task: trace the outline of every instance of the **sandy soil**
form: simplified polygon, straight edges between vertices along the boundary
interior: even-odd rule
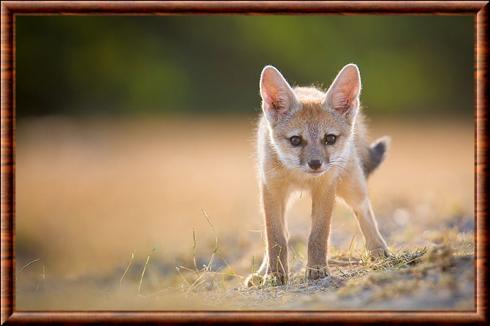
[[[329,250],[333,275],[328,279],[307,284],[303,279],[305,243],[309,228],[309,197],[305,194],[298,194],[288,213],[292,275],[290,284],[282,287],[245,288],[241,285],[244,277],[260,263],[263,248],[262,221],[259,211],[254,162],[254,119],[151,120],[147,119],[123,120],[119,119],[73,120],[55,117],[21,122],[17,126],[16,288],[16,310],[148,309],[153,310],[184,309],[307,309],[318,310],[341,309],[447,309],[470,310],[474,309],[474,230],[473,121],[439,121],[432,119],[421,121],[377,121],[371,127],[373,137],[387,134],[393,138],[389,158],[370,180],[370,194],[381,229],[395,255],[392,259],[375,263],[365,259],[361,237],[351,213],[340,204],[335,208]]]

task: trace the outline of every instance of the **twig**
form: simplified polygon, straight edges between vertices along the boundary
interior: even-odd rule
[[[195,271],[198,272],[199,270],[197,266],[196,256],[197,244],[197,243],[195,231],[193,228],[193,260]]]
[[[141,275],[139,284],[138,289],[138,294],[141,294],[141,290],[143,278],[146,270],[146,268],[149,262],[150,256],[151,255],[148,255],[146,261]]]
[[[119,284],[121,287],[124,278],[125,278],[126,275],[131,265],[134,258],[134,252],[131,253],[130,261],[129,261],[127,266],[120,280]]]
[[[181,278],[190,286],[191,285],[190,283],[184,276],[181,272],[179,267],[176,267],[176,269]],[[190,271],[194,272],[196,271],[194,271],[190,269],[189,269]],[[183,268],[182,265],[181,267]]]
[[[215,253],[218,251],[219,245],[217,234],[213,224],[211,222],[209,217],[207,213],[204,209],[201,209],[203,214],[211,228],[213,233],[215,237],[215,246],[213,250],[213,253]]]
[[[195,273],[196,271],[192,269],[182,265],[180,265],[177,267],[175,268],[182,269],[183,269],[187,271]]]
[[[21,274],[25,269],[35,263],[40,261],[42,259],[38,258],[36,259],[35,259],[29,262],[22,267],[19,271],[17,276]]]
[[[190,283],[190,286],[188,290],[185,292],[188,293],[196,286],[197,286],[198,282],[200,282],[205,274],[206,273],[201,273],[191,285]]]

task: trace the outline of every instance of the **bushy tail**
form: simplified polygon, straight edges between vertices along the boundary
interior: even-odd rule
[[[369,147],[369,151],[367,159],[363,163],[364,172],[366,177],[367,177],[382,163],[386,156],[386,153],[390,144],[390,139],[387,135],[378,139],[372,143]]]

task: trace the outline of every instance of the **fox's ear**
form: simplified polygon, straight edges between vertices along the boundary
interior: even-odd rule
[[[297,102],[294,92],[291,87],[283,76],[275,67],[268,65],[262,71],[260,79],[260,94],[262,98],[262,108],[268,120],[274,122],[281,118],[281,116],[285,115],[293,109]]]
[[[353,121],[359,108],[359,99],[361,88],[361,81],[358,67],[354,64],[348,64],[340,71],[327,92],[323,103],[326,108],[336,111],[346,117],[349,121]]]

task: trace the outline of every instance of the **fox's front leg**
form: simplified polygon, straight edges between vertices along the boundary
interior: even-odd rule
[[[273,187],[262,185],[262,202],[265,220],[266,236],[266,255],[264,259],[268,259],[264,279],[266,283],[269,279],[273,283],[278,285],[286,283],[288,278],[288,263],[287,232],[284,217],[287,193],[282,187]]]
[[[329,272],[327,262],[327,249],[330,230],[331,215],[335,197],[335,189],[332,187],[323,187],[320,189],[312,189],[312,223],[311,230],[308,242],[308,259],[306,271],[306,278],[312,280],[325,277],[329,275]]]

